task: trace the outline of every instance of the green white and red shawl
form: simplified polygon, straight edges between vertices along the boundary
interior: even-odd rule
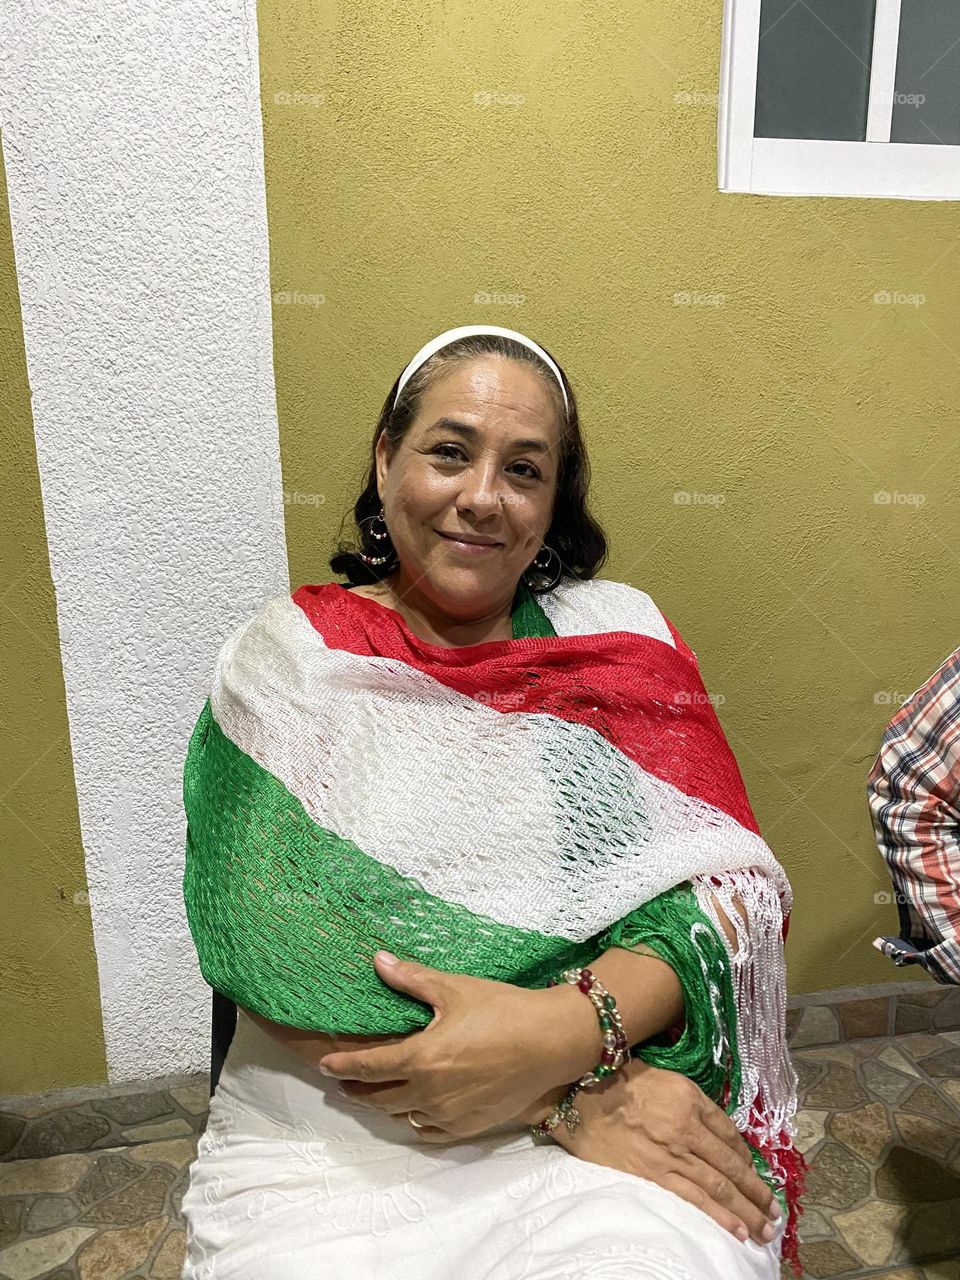
[[[398,1034],[426,1025],[432,1011],[380,982],[371,961],[381,947],[433,967],[529,986],[543,985],[559,968],[596,959],[598,935],[670,889],[688,881],[727,949],[737,1026],[718,1029],[718,1050],[736,1055],[739,1089],[730,1114],[785,1178],[792,1156],[795,1080],[784,1041],[785,987],[782,943],[791,902],[788,878],[758,832],[741,777],[692,652],[646,594],[625,583],[567,580],[545,596],[524,598],[521,637],[453,649],[422,641],[396,611],[334,583],[307,587],[271,600],[229,637],[219,653],[209,697],[191,738],[183,776],[188,833],[184,890],[189,922],[206,981],[244,1006],[280,1023],[337,1033]],[[730,948],[716,918],[714,894],[738,929],[738,950]],[[731,901],[736,894],[747,909],[745,924]]]

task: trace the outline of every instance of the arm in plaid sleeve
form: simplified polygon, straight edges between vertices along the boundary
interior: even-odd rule
[[[920,962],[939,983],[960,983],[960,648],[902,706],[884,731],[881,748],[868,777],[868,799],[878,846],[888,864],[896,891],[902,936],[918,949],[898,962]]]

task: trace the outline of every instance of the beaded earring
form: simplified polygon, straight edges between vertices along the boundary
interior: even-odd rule
[[[545,573],[551,561],[551,557],[556,556],[557,564],[557,570],[555,575],[546,590],[552,589],[559,580],[562,573],[562,562],[558,554],[544,543],[531,563],[521,576],[526,585],[532,589],[534,585],[527,577],[527,573],[534,570]],[[540,564],[541,553],[546,553],[546,560]]]
[[[384,509],[381,505],[379,513],[360,522],[362,526],[370,520],[370,537],[379,542],[389,539],[389,534],[384,517]],[[369,566],[378,566],[384,564],[397,554],[392,544],[385,554],[378,556],[371,556],[360,550],[358,554],[360,559]],[[375,528],[378,519],[382,527],[382,530]]]

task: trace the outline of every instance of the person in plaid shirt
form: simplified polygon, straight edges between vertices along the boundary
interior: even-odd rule
[[[901,706],[884,731],[881,748],[868,778],[868,799],[878,847],[888,863],[896,892],[902,938],[877,937],[872,944],[899,964],[919,963],[940,983],[960,984],[960,648]]]

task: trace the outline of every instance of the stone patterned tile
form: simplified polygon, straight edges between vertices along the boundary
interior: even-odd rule
[[[812,1086],[806,1092],[803,1104],[809,1108],[846,1109],[868,1102],[867,1095],[855,1071],[843,1065],[828,1063],[826,1069]]]
[[[123,1130],[123,1137],[132,1143],[138,1143],[157,1141],[192,1135],[195,1128],[183,1118],[176,1118],[159,1124],[139,1126],[135,1128]]]
[[[77,1217],[80,1210],[75,1200],[68,1196],[47,1196],[36,1196],[29,1201],[24,1226],[25,1231],[37,1234],[44,1233],[67,1224]]]
[[[830,1277],[851,1276],[859,1270],[858,1261],[843,1245],[835,1241],[819,1241],[801,1245],[799,1252],[802,1265],[807,1275],[814,1277]]]
[[[92,1112],[78,1109],[58,1112],[27,1123],[26,1129],[15,1149],[15,1158],[20,1159],[40,1158],[66,1153],[87,1151],[96,1142],[107,1137],[111,1131],[111,1125],[107,1119]]]
[[[838,1142],[828,1141],[820,1150],[808,1173],[807,1182],[808,1199],[813,1204],[835,1210],[849,1208],[859,1203],[871,1191],[871,1170],[867,1164]]]
[[[879,1061],[867,1061],[861,1068],[863,1081],[871,1094],[879,1097],[888,1103],[894,1104],[898,1102],[915,1082],[908,1076],[887,1066]]]
[[[947,1031],[960,1029],[960,988],[953,987],[946,989],[943,999],[937,1003],[933,1010],[933,1026],[939,1030]]]
[[[928,1117],[912,1115],[899,1110],[896,1119],[896,1126],[904,1146],[935,1158],[944,1163],[960,1139],[960,1132],[943,1123],[943,1120],[935,1120]]]
[[[960,1113],[953,1115],[950,1104],[946,1102],[940,1093],[926,1082],[922,1082],[900,1100],[898,1110],[914,1115],[923,1116],[949,1124],[960,1124]],[[951,1082],[942,1082],[942,1087],[946,1087]]]
[[[856,1155],[874,1166],[879,1161],[887,1147],[897,1139],[892,1127],[888,1108],[880,1102],[872,1102],[856,1110],[833,1113],[829,1123],[829,1133]]]
[[[162,1216],[124,1228],[102,1231],[81,1248],[77,1256],[78,1269],[81,1280],[120,1280],[133,1270],[145,1263],[155,1244],[168,1227],[166,1219]]]
[[[932,1008],[941,1003],[947,997],[948,987],[931,982],[924,981],[911,984],[910,988],[900,993],[897,1000],[905,1005]]]
[[[21,1233],[24,1210],[24,1205],[20,1200],[11,1199],[0,1200],[0,1249],[17,1239]]]
[[[833,1215],[833,1223],[839,1235],[864,1266],[877,1267],[899,1262],[899,1246],[904,1226],[910,1215],[908,1206],[885,1203],[873,1200],[853,1210]]]
[[[952,1045],[923,1059],[922,1068],[927,1075],[933,1078],[950,1078],[955,1079],[960,1077],[960,1047]]]
[[[944,1167],[942,1162],[920,1151],[899,1145],[893,1147],[877,1170],[875,1180],[876,1195],[880,1200],[904,1204],[954,1200],[960,1204],[960,1175]]]
[[[115,1150],[91,1155],[89,1168],[82,1182],[77,1186],[75,1194],[81,1206],[86,1209],[120,1190],[142,1176],[142,1169],[126,1159],[125,1155]]]
[[[889,1038],[873,1037],[849,1042],[847,1046],[854,1057],[855,1062],[859,1063],[873,1058],[877,1058],[890,1043]]]
[[[167,1194],[175,1178],[175,1171],[161,1164],[151,1168],[136,1181],[128,1184],[115,1193],[95,1202],[87,1209],[82,1218],[83,1223],[103,1225],[133,1225],[158,1215],[164,1210]]]
[[[171,1100],[166,1092],[123,1095],[91,1102],[91,1107],[124,1126],[139,1124],[165,1116],[171,1115],[174,1110]]]
[[[806,1156],[825,1136],[825,1121],[830,1113],[824,1109],[820,1111],[804,1109],[799,1111],[796,1116],[796,1147]]]
[[[843,1038],[848,1040],[887,1035],[890,1005],[889,996],[868,999],[847,1001],[837,1006]]]
[[[16,1161],[0,1165],[0,1197],[15,1195],[22,1196],[69,1192],[78,1184],[91,1163],[91,1156],[79,1154],[71,1154],[44,1159]]]
[[[184,1086],[152,1094],[139,1093],[92,1099],[67,1107],[40,1109],[18,1101],[21,1112],[0,1112],[0,1162],[98,1150],[201,1133],[205,1125],[209,1100],[201,1104],[202,1087]]]
[[[858,1055],[854,1048],[846,1044],[839,1043],[834,1045],[810,1047],[803,1050],[804,1057],[810,1062],[831,1063],[836,1063],[853,1068],[858,1063]]]
[[[175,1228],[168,1233],[156,1255],[149,1273],[151,1280],[180,1280],[186,1253],[185,1231]]]
[[[801,1105],[804,1104],[808,1093],[822,1078],[825,1074],[827,1064],[813,1059],[808,1060],[801,1052],[791,1054],[798,1081],[798,1097]]]
[[[197,1085],[189,1087],[171,1088],[169,1094],[179,1106],[189,1113],[199,1116],[205,1116],[209,1108],[210,1097],[207,1083],[205,1081]]]
[[[908,1058],[892,1045],[886,1045],[878,1055],[878,1060],[896,1070],[920,1078],[920,1073],[917,1068]]]
[[[922,1206],[913,1215],[906,1232],[905,1247],[910,1260],[922,1263],[954,1260],[960,1257],[960,1200],[955,1199]]]
[[[934,1034],[927,1032],[898,1035],[890,1041],[902,1052],[915,1063],[921,1062],[924,1057],[938,1051],[944,1047],[943,1033]]]
[[[918,991],[902,992],[896,996],[896,1006],[894,1028],[897,1034],[929,1030],[952,1030],[960,1027],[960,988],[934,987],[918,984]]]
[[[826,1216],[817,1210],[806,1207],[800,1219],[799,1228],[799,1235],[802,1242],[810,1242],[821,1239],[833,1238],[834,1232],[831,1224]]]
[[[10,1151],[17,1145],[26,1127],[27,1123],[25,1119],[17,1115],[0,1112],[0,1158],[5,1158]]]
[[[21,1240],[0,1251],[0,1272],[14,1280],[29,1280],[63,1264],[73,1257],[77,1250],[95,1233],[92,1227],[72,1226],[56,1233]]]
[[[194,1137],[189,1139],[182,1139],[146,1144],[130,1149],[129,1158],[141,1164],[167,1163],[178,1169],[186,1168],[196,1157],[198,1140]]]
[[[835,1010],[829,1006],[810,1005],[802,1010],[801,1017],[791,1038],[791,1048],[800,1048],[810,1045],[822,1045],[840,1041],[840,1026]]]

